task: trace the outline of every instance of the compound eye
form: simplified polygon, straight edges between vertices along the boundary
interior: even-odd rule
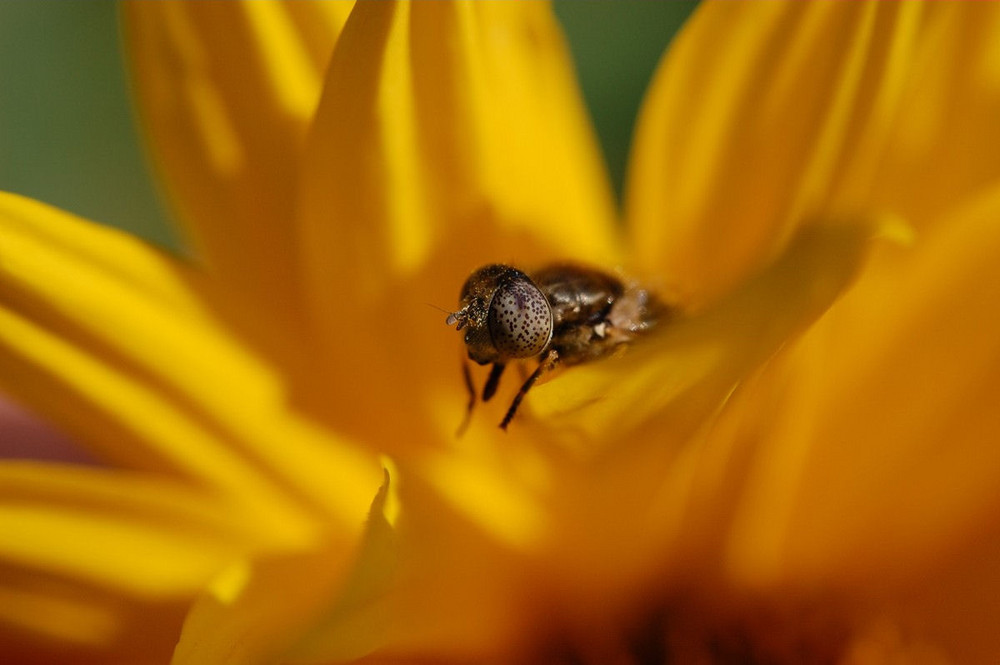
[[[500,356],[507,358],[525,358],[540,354],[551,339],[553,328],[553,318],[548,301],[539,289],[526,277],[508,282],[496,290],[491,301],[488,320],[488,326],[493,343]]]

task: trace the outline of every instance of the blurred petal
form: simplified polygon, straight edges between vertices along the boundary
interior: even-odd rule
[[[337,599],[293,653],[295,662],[338,662],[371,652],[391,662],[423,657],[435,662],[493,661],[484,656],[525,638],[517,632],[529,625],[534,613],[523,605],[525,587],[540,594],[541,587],[526,587],[525,561],[468,518],[468,509],[452,496],[442,497],[438,488],[430,487],[410,468],[392,476],[399,493],[399,517],[394,517],[391,491],[381,519],[370,518],[368,534],[352,574]],[[466,504],[490,500],[485,492],[465,497]],[[374,507],[382,511],[377,498]]]
[[[421,384],[447,376],[447,391],[461,400],[461,380],[441,368],[458,367],[456,341],[425,302],[451,307],[468,273],[483,262],[501,260],[528,262],[575,256],[606,264],[617,261],[610,190],[585,116],[563,40],[548,6],[536,3],[383,3],[361,3],[349,20],[332,61],[306,158],[301,209],[311,306],[320,318],[321,344],[331,351],[321,375],[353,378],[312,390],[339,426],[364,432],[371,444],[391,450],[406,438],[420,438],[430,410],[424,401],[437,391]],[[383,417],[388,404],[396,417]]]
[[[185,268],[164,254],[128,236],[11,194],[0,196],[0,376],[2,389],[63,427],[101,458],[121,465],[173,474],[236,494],[260,511],[259,520],[273,519],[276,539],[303,528],[303,508],[351,515],[377,480],[376,462],[345,447],[286,410],[281,377],[241,347],[198,308],[195,286]]]
[[[885,584],[911,578],[975,537],[1000,516],[1000,447],[1000,421],[995,410],[1000,396],[1000,289],[996,276],[1000,253],[1000,190],[994,189],[989,195],[933,226],[910,251],[883,258],[799,345],[776,371],[774,401],[752,407],[767,415],[729,552],[734,571],[752,580],[846,580],[868,585],[873,578]]]
[[[75,659],[108,661],[128,654],[140,661],[170,652],[169,629],[177,630],[180,606],[238,552],[263,538],[254,521],[238,519],[229,507],[194,490],[170,482],[124,472],[82,467],[62,467],[25,462],[0,463],[0,594],[0,635],[11,634],[4,644],[5,657],[25,663],[18,655],[24,648],[26,657],[66,652],[50,662],[71,662]],[[150,625],[132,635],[140,618]]]
[[[139,108],[145,121],[152,150],[183,219],[192,226],[196,250],[218,280],[225,294],[217,294],[217,304],[236,314],[246,330],[280,345],[280,329],[295,331],[295,309],[300,297],[295,264],[297,241],[292,217],[298,165],[304,134],[319,97],[322,76],[340,30],[351,9],[351,2],[130,2],[125,5],[124,18]]]
[[[149,598],[194,592],[230,555],[263,538],[252,521],[235,519],[223,502],[207,499],[204,493],[168,480],[127,472],[76,466],[59,466],[29,461],[0,463],[0,519],[5,537],[0,544],[0,559],[7,565],[37,568]]]
[[[993,3],[930,3],[924,9],[919,37],[907,59],[907,76],[900,100],[901,112],[893,116],[884,161],[875,174],[857,174],[869,179],[875,205],[894,210],[919,227],[942,219],[954,205],[997,183],[1000,178],[1000,88],[1000,6]]]
[[[519,614],[524,571],[506,549],[496,547],[496,543],[419,481],[402,498],[402,512],[397,519],[394,491],[385,484],[373,503],[364,538],[356,551],[335,546],[265,558],[227,571],[195,605],[186,623],[173,664],[280,662],[309,663],[347,662],[374,653],[389,658],[432,654],[447,662],[464,662],[516,641],[517,630],[532,618]]]
[[[174,665],[272,662],[282,653],[295,648],[294,662],[340,662],[365,655],[380,644],[382,623],[378,601],[386,582],[394,573],[394,538],[387,514],[390,497],[389,477],[386,471],[385,481],[372,504],[363,540],[357,551],[341,542],[330,543],[312,550],[282,554],[238,564],[219,577],[194,605],[186,621],[173,661]]]
[[[912,57],[921,5],[913,3],[718,3],[703,3],[679,35],[658,70],[640,117],[630,171],[627,204],[632,246],[641,270],[664,276],[686,302],[700,304],[718,296],[769,261],[793,237],[796,226],[813,219],[856,214],[869,192],[858,190],[870,180],[850,180],[870,171],[882,155],[886,136],[899,109],[906,62]]]
[[[605,257],[613,246],[611,199],[558,27],[547,6],[537,3],[371,3],[360,6],[346,28],[341,48],[334,57],[307,154],[303,216],[309,274],[323,311],[328,311],[332,283],[349,277],[360,295],[379,295],[387,278],[399,278],[425,269],[432,258],[446,262],[433,265],[460,280],[483,260],[440,253],[445,248],[469,247],[484,260],[510,251],[537,257],[539,243],[554,255]]]
[[[710,309],[678,318],[635,345],[621,357],[567,370],[566,374],[533,390],[528,400],[530,410],[553,436],[583,441],[596,441],[612,448],[628,441],[683,442],[717,410],[740,380],[792,338],[803,331],[825,311],[854,280],[876,228],[872,223],[817,224],[801,231],[778,259]]]
[[[335,595],[346,568],[343,543],[335,547],[273,555],[250,562],[244,561],[235,564],[218,577],[196,601],[187,617],[171,662],[175,665],[221,665],[277,662],[276,657],[294,642],[326,601]]]

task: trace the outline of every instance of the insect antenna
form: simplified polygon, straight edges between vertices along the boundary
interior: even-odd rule
[[[446,325],[450,326],[457,323],[458,325],[457,329],[460,330],[464,327],[466,315],[464,310],[452,311],[430,303],[426,302],[423,304],[447,314]]]
[[[424,302],[425,305],[432,308],[444,313],[448,314],[452,314],[452,311],[439,306],[429,302]]]

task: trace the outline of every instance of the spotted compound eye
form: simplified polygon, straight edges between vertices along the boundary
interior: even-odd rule
[[[488,320],[488,327],[493,344],[501,356],[508,358],[526,358],[540,354],[551,339],[553,330],[553,318],[549,303],[540,290],[527,277],[507,282],[496,290],[491,301]]]

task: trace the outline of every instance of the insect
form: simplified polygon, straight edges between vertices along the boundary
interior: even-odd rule
[[[465,331],[464,338],[469,359],[480,365],[493,364],[480,397],[485,403],[494,395],[506,366],[513,361],[538,358],[538,365],[521,386],[500,424],[505,431],[526,394],[541,376],[559,365],[570,366],[603,358],[651,329],[669,313],[669,309],[648,291],[635,285],[627,285],[616,277],[595,269],[573,264],[554,264],[528,274],[510,266],[492,263],[474,271],[462,287],[459,310],[449,314],[445,322]],[[467,426],[477,398],[468,363],[463,363],[464,379],[470,395],[466,415],[459,432]]]

